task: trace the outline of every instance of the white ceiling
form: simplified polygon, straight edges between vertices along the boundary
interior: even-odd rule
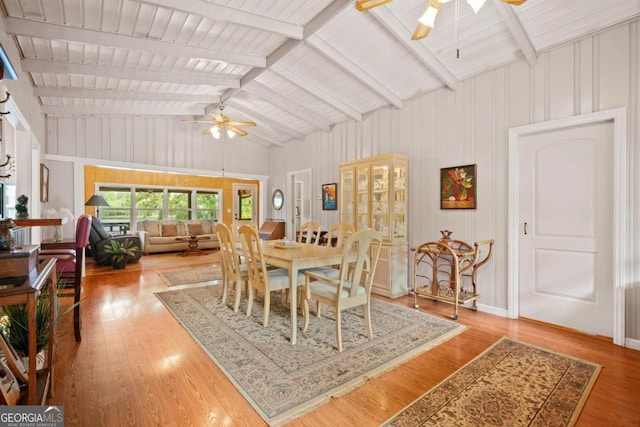
[[[265,146],[282,145],[318,130],[329,131],[334,124],[350,119],[362,120],[363,115],[386,105],[402,108],[404,100],[443,86],[455,91],[462,79],[524,57],[533,66],[540,52],[640,16],[640,0],[529,0],[518,8],[496,0],[488,0],[476,16],[465,0],[453,0],[444,5],[429,36],[421,41],[411,41],[411,35],[429,0],[397,0],[366,12],[356,11],[354,0],[2,0],[6,31],[14,37],[22,55],[21,68],[28,73],[47,115],[153,115],[197,118],[217,111],[221,100],[230,119],[256,121],[257,128],[248,128],[247,140]]]

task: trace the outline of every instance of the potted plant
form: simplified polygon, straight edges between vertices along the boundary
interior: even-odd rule
[[[140,250],[137,246],[135,246],[132,240],[128,239],[123,240],[122,242],[114,239],[107,245],[103,249],[104,253],[107,254],[110,261],[114,269],[124,269],[128,261],[136,256],[136,252]]]
[[[0,307],[0,332],[5,336],[7,341],[14,351],[22,358],[27,358],[29,349],[28,342],[28,312],[26,304]],[[49,293],[51,288],[48,286],[36,297],[36,352],[39,362],[43,361],[42,353],[49,343],[50,339],[49,334],[49,327],[51,320],[50,315],[51,311]],[[55,320],[56,324],[60,322],[65,315],[73,310],[81,301],[75,303],[61,311],[59,299],[64,291],[64,281],[58,280],[55,288],[59,296],[57,302],[57,317]]]

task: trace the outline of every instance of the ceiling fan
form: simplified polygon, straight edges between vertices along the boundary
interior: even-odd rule
[[[419,40],[428,36],[435,24],[435,20],[444,3],[451,1],[449,0],[429,0],[427,7],[423,15],[418,20],[418,25],[412,36],[412,40]],[[358,0],[356,3],[356,8],[360,11],[365,11],[390,2],[393,0]],[[474,10],[476,14],[485,2],[485,0],[467,0],[467,2]],[[528,0],[499,0],[512,5],[519,6]]]
[[[255,127],[257,123],[246,121],[233,121],[229,119],[229,117],[223,114],[224,106],[222,103],[219,104],[220,114],[212,113],[212,120],[182,120],[185,122],[214,124],[203,132],[204,135],[209,134],[216,139],[220,139],[223,131],[226,131],[228,137],[233,138],[237,134],[241,136],[245,136],[249,133],[239,127],[242,126],[248,126]]]

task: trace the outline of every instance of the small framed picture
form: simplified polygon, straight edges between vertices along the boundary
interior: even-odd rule
[[[337,183],[333,183],[329,184],[322,184],[322,210],[337,210]]]
[[[49,170],[46,165],[40,163],[40,202],[48,202],[49,188]]]
[[[477,183],[476,164],[442,168],[440,169],[440,205],[441,209],[476,209],[476,189]]]

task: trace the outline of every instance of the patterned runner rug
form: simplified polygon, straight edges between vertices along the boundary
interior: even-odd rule
[[[173,286],[186,284],[199,283],[223,279],[223,273],[220,264],[213,264],[204,267],[200,267],[157,273],[168,286]]]
[[[233,298],[228,298],[227,305],[220,304],[221,286],[203,286],[156,293],[158,297],[245,397],[253,408],[271,425],[282,424],[327,402],[331,396],[339,396],[361,385],[368,379],[379,375],[460,333],[467,328],[456,323],[378,300],[373,299],[371,311],[374,335],[372,342],[367,339],[361,307],[344,312],[342,321],[343,351],[337,353],[333,309],[323,306],[321,319],[312,314],[308,331],[302,334],[302,316],[298,317],[298,337],[296,346],[289,344],[290,315],[288,306],[272,302],[268,328],[262,328],[263,307],[261,299],[255,300],[251,318],[246,316],[246,299],[236,314],[231,307]]]
[[[504,337],[490,348],[384,423],[383,426],[461,426],[465,425],[482,426],[486,425],[503,426],[574,426],[602,366],[538,347],[515,341]]]

